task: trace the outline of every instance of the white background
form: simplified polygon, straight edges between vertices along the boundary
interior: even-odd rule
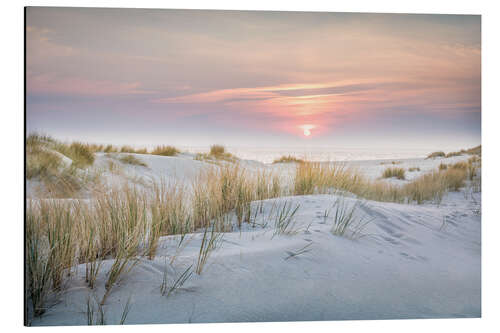
[[[385,0],[346,0],[341,2],[308,0],[266,1],[255,0],[251,1],[186,0],[182,1],[115,0],[87,1],[17,1],[2,1],[0,11],[1,37],[0,106],[0,148],[0,201],[1,265],[0,324],[5,332],[30,329],[23,327],[23,186],[24,87],[24,40],[24,6],[71,6],[106,7],[229,9],[277,10],[410,13],[482,14],[482,96],[483,190],[483,222],[482,319],[359,321],[272,323],[156,325],[99,328],[108,331],[132,332],[136,330],[182,332],[253,332],[257,331],[318,332],[432,332],[436,331],[469,332],[487,332],[500,330],[500,306],[498,301],[500,280],[498,259],[500,238],[500,224],[499,213],[500,198],[498,192],[500,167],[498,153],[500,125],[499,109],[500,85],[499,81],[500,47],[500,7],[496,1],[421,0],[417,1]],[[40,329],[46,331],[67,332],[68,327]],[[82,332],[91,328],[72,326],[71,330]]]

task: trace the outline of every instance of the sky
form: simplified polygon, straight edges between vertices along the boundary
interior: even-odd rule
[[[477,15],[368,14],[358,13],[178,10],[29,7],[26,12],[26,115],[27,132],[36,131],[62,139],[101,143],[143,145],[170,144],[184,146],[204,146],[216,143],[244,147],[331,147],[377,149],[427,148],[456,149],[479,145],[481,138],[481,18]]]

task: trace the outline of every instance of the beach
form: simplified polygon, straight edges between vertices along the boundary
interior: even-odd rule
[[[330,320],[481,317],[481,193],[468,185],[457,191],[447,192],[440,202],[408,203],[379,202],[341,193],[286,196],[251,202],[252,218],[239,226],[234,212],[226,213],[235,229],[222,233],[217,247],[210,255],[201,275],[194,273],[179,287],[166,296],[159,292],[165,277],[171,284],[196,263],[203,237],[202,230],[185,234],[180,248],[180,235],[163,236],[159,240],[156,254],[153,259],[141,257],[131,271],[121,277],[102,307],[107,324],[118,324],[127,303],[130,308],[126,320],[128,324]],[[85,263],[71,268],[72,276],[65,281],[64,290],[42,316],[30,320],[31,325],[87,325],[89,299],[98,299],[105,291],[106,274],[115,260],[107,259],[102,262],[95,289],[91,290],[85,284]],[[134,180],[139,184],[163,180],[191,184],[202,170],[220,166],[194,159],[194,154],[182,153],[175,157],[135,154],[147,167],[122,164],[120,173],[102,172],[102,176],[110,186]],[[356,169],[368,178],[400,186],[434,170],[444,163],[450,164],[467,161],[468,155],[448,158],[352,161],[342,162],[345,167]],[[340,203],[348,208],[358,205],[354,215],[366,225],[356,238],[332,234],[335,216],[331,209]],[[237,163],[253,173],[263,169],[278,172],[284,184],[292,180],[297,167],[295,163],[266,164],[261,162],[244,160]],[[273,221],[278,210],[287,205],[299,208],[291,220],[290,232],[279,234]],[[380,178],[384,170],[392,166],[420,169],[406,174],[406,180]],[[122,154],[97,153],[93,168],[104,168]],[[28,197],[35,192],[36,184],[28,182]]]

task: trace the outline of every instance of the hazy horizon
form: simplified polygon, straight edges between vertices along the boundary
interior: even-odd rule
[[[219,143],[234,147],[337,147],[359,149],[432,149],[455,150],[479,145],[481,138],[481,17],[476,15],[368,14],[346,13],[190,10],[29,7],[26,11],[26,123],[28,132],[37,131],[65,140],[80,140],[95,143],[128,144],[139,146],[167,144],[189,147]]]

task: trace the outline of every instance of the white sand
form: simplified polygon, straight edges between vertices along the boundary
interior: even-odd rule
[[[266,321],[466,317],[479,317],[481,313],[481,193],[470,193],[464,190],[447,194],[441,204],[410,205],[367,201],[358,214],[372,220],[363,232],[366,236],[356,240],[335,236],[331,232],[332,218],[324,219],[323,212],[331,207],[336,195],[311,195],[266,200],[258,222],[267,217],[272,206],[288,200],[300,205],[295,221],[296,235],[273,237],[273,222],[265,228],[246,225],[239,231],[224,234],[222,245],[213,255],[201,275],[193,274],[183,287],[167,298],[159,293],[165,261],[174,253],[178,236],[162,237],[157,257],[152,261],[144,259],[113,289],[104,307],[107,323],[118,323],[125,303],[131,296],[131,309],[125,323],[168,323]],[[85,307],[89,291],[84,282],[85,265],[80,265],[57,304],[53,305],[42,317],[33,320],[32,325],[86,325]],[[167,178],[188,181],[209,164],[192,160],[192,155],[169,157],[136,155],[150,167],[123,166],[126,175],[151,179]],[[168,269],[170,278],[178,277],[184,270],[196,261],[200,243],[200,234],[192,234],[192,239]],[[422,171],[406,174],[409,179],[436,168],[441,162],[452,163],[468,157],[455,157],[446,159],[425,160],[421,159],[403,160],[399,167],[419,166]],[[389,164],[381,165],[381,161],[350,162],[371,178],[378,178]],[[104,263],[95,292],[100,300],[104,289],[105,275],[113,261],[109,260]],[[288,255],[308,244],[309,252],[287,259]],[[268,165],[269,168],[280,168],[289,173],[291,165]],[[103,166],[108,158],[101,154],[94,165]],[[263,167],[261,163],[247,163],[249,168]]]

